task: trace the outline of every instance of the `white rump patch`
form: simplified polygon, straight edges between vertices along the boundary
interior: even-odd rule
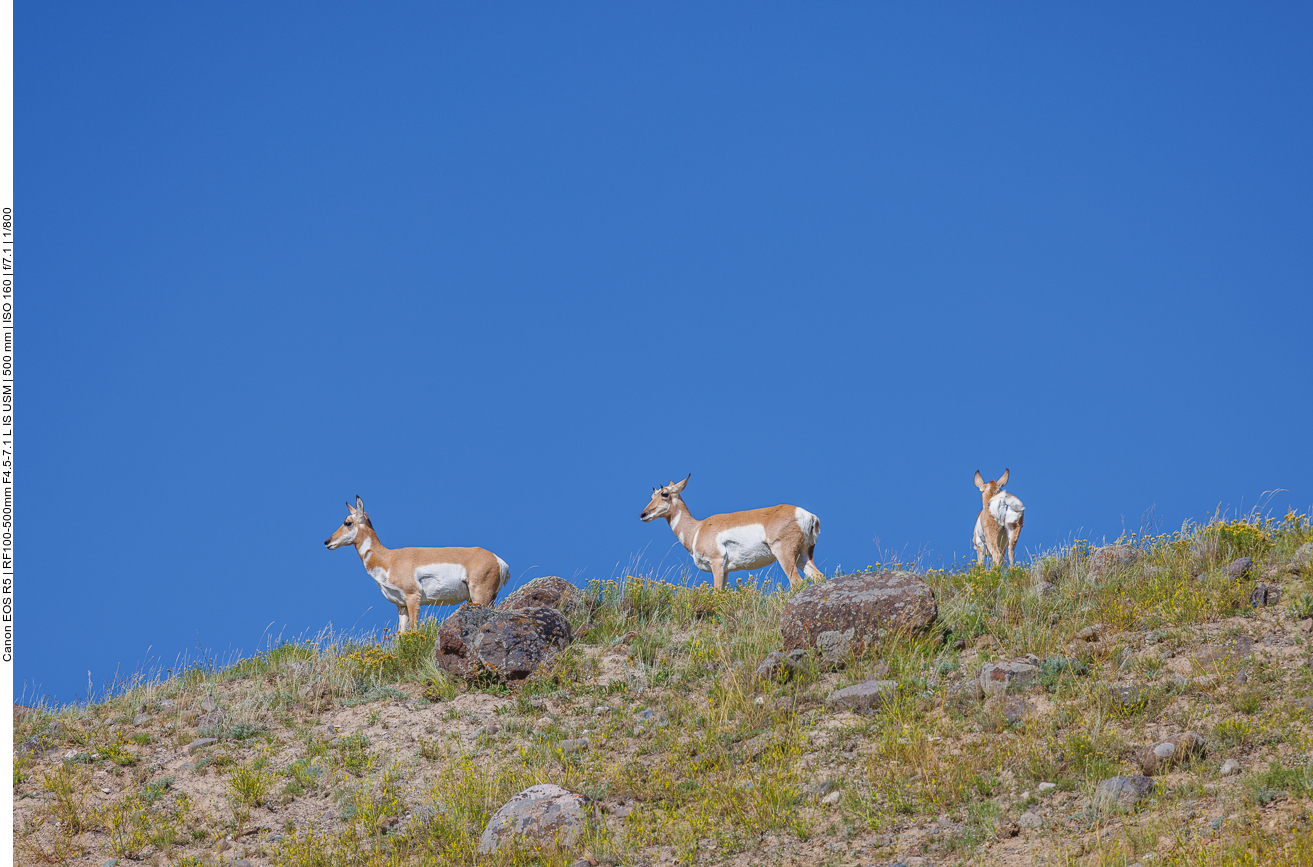
[[[444,563],[434,563],[416,567],[414,577],[420,589],[421,597],[421,604],[447,604],[461,602],[470,600],[467,571],[463,565]]]
[[[815,542],[816,538],[818,520],[815,515],[799,507],[795,507],[795,519],[806,540],[809,544]]]
[[[722,531],[716,535],[716,544],[718,551],[727,563],[727,571],[762,568],[774,562],[776,558],[767,545],[765,527],[761,524],[751,524]]]
[[[1021,518],[1024,512],[1024,506],[1018,498],[1006,492],[1000,492],[991,498],[989,502],[989,512],[1002,527],[1017,523]]]

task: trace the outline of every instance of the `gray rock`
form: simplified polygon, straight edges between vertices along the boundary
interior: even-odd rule
[[[809,653],[804,649],[796,649],[786,652],[772,651],[758,667],[755,671],[755,675],[758,679],[771,680],[781,684],[790,681],[805,663]]]
[[[815,638],[815,646],[821,663],[828,668],[835,668],[845,666],[850,658],[855,655],[854,646],[854,638],[855,630],[851,628],[843,631],[831,630],[819,633]]]
[[[1085,627],[1077,632],[1075,638],[1087,642],[1096,642],[1101,641],[1106,628],[1103,624],[1093,624]]]
[[[1138,685],[1132,684],[1128,685],[1112,685],[1107,688],[1106,693],[1110,704],[1122,710],[1131,710],[1141,708],[1147,701],[1149,696],[1147,691]]]
[[[1028,828],[1038,828],[1044,823],[1039,814],[1033,811],[1026,811],[1018,818],[1017,822],[1021,827]]]
[[[220,709],[215,709],[205,714],[198,719],[196,723],[197,729],[202,732],[211,731],[217,731],[223,727],[226,720],[226,714],[224,710]]]
[[[1096,549],[1090,556],[1085,571],[1086,582],[1098,583],[1130,568],[1141,559],[1142,553],[1136,548],[1126,545],[1112,545]]]
[[[1101,781],[1094,792],[1093,805],[1099,812],[1124,811],[1132,810],[1141,800],[1146,798],[1152,793],[1154,786],[1153,780],[1146,776],[1119,776]]]
[[[573,638],[570,626],[564,615],[555,609],[543,607],[512,611],[504,611],[465,603],[444,621],[439,630],[435,655],[438,666],[458,678],[471,681],[490,675],[503,682],[525,679],[548,657],[569,645]]]
[[[841,781],[834,778],[827,778],[811,785],[806,788],[806,793],[815,796],[819,798],[827,795],[839,789],[841,785]]]
[[[1038,795],[1042,796],[1057,788],[1057,785],[1051,782],[1040,782],[1037,787],[1037,791]]]
[[[151,720],[151,715],[147,713],[140,713],[134,717],[133,722],[134,726],[143,726],[149,724]]]
[[[1192,731],[1160,741],[1137,752],[1134,759],[1146,776],[1152,776],[1170,769],[1190,759],[1204,756],[1206,752],[1206,743],[1204,738]]]
[[[978,677],[969,677],[957,683],[948,690],[946,699],[961,706],[975,703],[984,699],[984,693]]]
[[[190,755],[195,753],[202,749],[213,745],[218,742],[218,739],[213,737],[203,737],[192,741],[185,747],[185,751]]]
[[[1046,598],[1051,596],[1057,592],[1057,586],[1049,582],[1042,582],[1033,586],[1032,593],[1036,596],[1042,598]]]
[[[1234,759],[1227,759],[1222,765],[1220,771],[1220,775],[1224,777],[1234,775],[1240,773],[1242,769],[1240,763]]]
[[[577,844],[585,827],[587,800],[582,796],[551,784],[543,784],[533,786],[515,795],[492,816],[481,837],[479,851],[483,854],[496,853],[507,840],[518,837],[531,846],[570,848]]]
[[[1250,573],[1253,563],[1251,558],[1246,557],[1242,557],[1228,564],[1225,571],[1228,576],[1234,579],[1239,579],[1247,577]]]
[[[894,633],[912,634],[927,630],[937,618],[937,607],[932,589],[910,571],[849,574],[811,586],[796,595],[786,604],[781,621],[784,650],[823,648],[833,657],[837,654],[860,656]],[[819,637],[832,632],[821,642]]]
[[[413,832],[426,826],[440,816],[445,816],[448,812],[446,806],[442,804],[432,805],[422,804],[415,807],[398,827],[398,831],[403,834]]]
[[[563,753],[567,754],[571,754],[584,751],[590,749],[590,741],[586,738],[578,738],[576,739],[564,739],[560,742],[559,746]]]
[[[979,681],[983,692],[986,697],[1024,690],[1034,682],[1039,672],[1039,666],[1028,661],[1013,660],[1005,662],[987,663],[981,667]]]
[[[201,703],[202,710],[208,713],[216,710],[218,706],[216,700],[211,696],[206,696]]]
[[[1003,717],[1009,724],[1016,725],[1023,722],[1030,711],[1030,707],[1028,703],[1022,696],[1002,696],[989,699],[989,701],[998,703],[998,707]]]
[[[611,708],[606,705],[598,705],[593,710],[593,714],[596,716],[601,716],[611,713]]]
[[[1297,549],[1289,565],[1290,570],[1301,573],[1310,570],[1313,566],[1313,542],[1306,542]]]
[[[836,691],[826,698],[826,706],[832,709],[845,709],[861,714],[872,714],[879,710],[883,705],[896,696],[898,688],[897,682],[889,680],[872,680]]]
[[[1259,585],[1251,592],[1249,600],[1251,607],[1258,607],[1271,606],[1279,604],[1281,597],[1281,588],[1276,586],[1266,585]]]
[[[543,607],[551,608],[568,615],[585,608],[583,593],[579,588],[559,576],[544,576],[534,579],[511,593],[497,606],[498,610],[507,611],[526,611],[530,609]]]

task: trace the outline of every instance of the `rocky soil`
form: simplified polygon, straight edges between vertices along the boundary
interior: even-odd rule
[[[1313,538],[1305,518],[1281,521],[1222,521],[1134,544],[1056,551],[1025,568],[869,575],[835,579],[790,597],[747,583],[726,594],[647,579],[594,583],[582,591],[547,583],[510,599],[512,633],[536,648],[532,663],[503,637],[480,665],[445,666],[437,621],[408,636],[284,645],[224,670],[197,669],[133,686],[99,705],[15,710],[15,816],[17,863],[198,865],[461,864],[1012,865],[1309,864],[1313,853]],[[525,633],[536,612],[556,609],[565,625],[541,615],[548,638]],[[493,621],[481,613],[465,641]]]

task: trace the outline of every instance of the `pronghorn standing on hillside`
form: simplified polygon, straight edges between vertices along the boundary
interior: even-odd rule
[[[800,583],[799,570],[809,577],[824,577],[812,560],[819,528],[819,518],[805,510],[788,504],[748,511],[713,515],[699,521],[691,515],[680,495],[692,474],[684,480],[654,489],[651,500],[639,516],[645,523],[664,516],[679,540],[690,553],[698,570],[712,572],[715,590],[724,590],[728,571],[763,568],[778,561],[794,588]]]
[[[978,556],[977,562],[983,564],[987,555],[997,564],[1004,564],[1004,546],[1009,566],[1015,562],[1015,549],[1020,531],[1024,522],[1024,506],[1018,498],[1002,490],[1009,479],[1009,469],[1004,472],[996,481],[985,482],[977,470],[973,481],[982,494],[982,509],[978,514],[972,539]]]
[[[483,548],[411,548],[387,549],[380,542],[358,496],[354,507],[347,503],[349,512],[343,523],[324,544],[330,550],[350,544],[354,545],[367,571],[375,580],[386,599],[397,606],[399,617],[398,634],[417,626],[419,605],[450,604],[468,601],[481,606],[491,605],[509,577],[509,566],[500,558]]]

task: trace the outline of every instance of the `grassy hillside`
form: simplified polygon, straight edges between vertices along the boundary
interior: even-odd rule
[[[940,624],[928,635],[896,639],[834,672],[810,664],[788,683],[761,682],[753,670],[780,641],[779,618],[789,594],[767,594],[749,582],[723,594],[641,578],[589,585],[590,611],[572,616],[576,642],[523,685],[470,688],[447,679],[431,660],[437,623],[397,639],[286,644],[225,669],[196,668],[126,689],[105,702],[17,714],[14,789],[19,863],[103,864],[112,857],[162,865],[232,863],[299,865],[540,864],[876,864],[1313,864],[1313,673],[1309,632],[1299,622],[1313,615],[1313,573],[1291,564],[1297,548],[1313,538],[1307,518],[1291,515],[1280,521],[1218,520],[1168,536],[1125,540],[1140,555],[1091,582],[1088,546],[1053,552],[1026,567],[927,572],[939,602]],[[477,857],[478,838],[492,813],[511,795],[535,783],[555,783],[595,799],[595,818],[581,847],[562,853],[521,851]],[[1159,777],[1156,792],[1132,814],[1099,814],[1091,792],[1105,777],[1138,773],[1129,760],[1135,749],[1189,729],[1207,738],[1208,755]],[[1040,682],[1023,694],[981,701],[969,686],[983,662],[1028,655],[1042,659]],[[898,699],[868,718],[825,708],[833,690],[877,676],[899,682]],[[1279,604],[1251,608],[1251,591],[1261,583],[1283,588]],[[1240,556],[1254,559],[1249,575],[1231,576],[1225,567]],[[1225,759],[1238,760],[1240,773],[1221,776]],[[185,749],[200,737],[217,738],[213,745]]]

